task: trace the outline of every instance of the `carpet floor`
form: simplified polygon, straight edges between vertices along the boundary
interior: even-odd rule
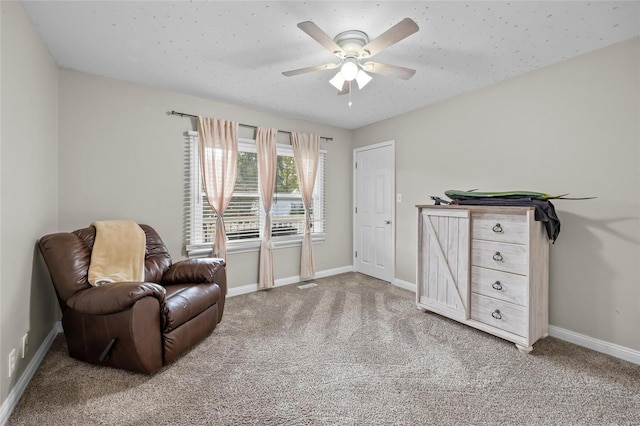
[[[211,336],[179,360],[151,377],[119,370],[85,364],[68,357],[62,334],[56,338],[9,420],[8,425],[405,425],[431,424],[584,425],[640,424],[640,366],[548,337],[536,343],[531,354],[520,353],[513,344],[434,314],[420,312],[415,305],[415,294],[364,275],[349,273],[316,280],[317,286],[303,290],[291,285],[228,299],[223,320]]]

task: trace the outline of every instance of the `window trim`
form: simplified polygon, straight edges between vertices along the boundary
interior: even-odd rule
[[[195,130],[186,133],[188,146],[188,170],[185,174],[189,182],[184,186],[189,192],[187,196],[187,209],[185,221],[185,247],[188,258],[207,257],[211,255],[213,243],[201,243],[189,244],[191,240],[190,232],[198,227],[197,217],[202,218],[202,198],[197,195],[201,186],[202,175],[199,167],[198,144],[196,143],[198,134]],[[242,240],[227,240],[227,254],[253,252],[260,251],[262,238]],[[273,249],[279,249],[293,247],[300,247],[302,243],[302,234],[284,236],[272,236]],[[244,151],[257,152],[255,139],[239,138],[238,147]],[[325,229],[321,232],[311,234],[313,244],[318,244],[326,241],[326,217],[322,217]],[[283,153],[293,156],[293,149],[291,145],[285,144],[276,144],[279,156]],[[322,149],[318,153],[324,157],[321,161],[326,174],[326,150]],[[323,186],[323,213],[326,214],[326,188]],[[264,211],[260,202],[260,217],[264,218]],[[262,235],[263,229],[259,229]]]

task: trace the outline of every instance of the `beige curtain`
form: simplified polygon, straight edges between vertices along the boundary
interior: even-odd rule
[[[302,280],[306,280],[314,277],[315,273],[315,269],[312,248],[311,229],[310,206],[315,183],[318,163],[318,136],[309,134],[292,133],[292,141],[294,157],[299,185],[305,211],[305,228],[302,242],[301,253],[301,268],[300,275]]]
[[[223,215],[232,197],[235,185],[238,150],[238,123],[199,116],[198,121],[199,154],[202,174],[203,184],[208,201],[217,216],[215,234],[215,240],[212,255],[226,259],[226,243],[227,239],[224,227]]]
[[[277,163],[277,156],[276,145],[277,129],[271,128],[258,128],[256,138],[257,157],[261,196],[265,215],[265,221],[262,242],[261,240],[258,289],[265,289],[274,287],[273,260],[272,251],[273,247],[271,239],[272,228],[271,219],[271,213],[272,201],[276,179]]]

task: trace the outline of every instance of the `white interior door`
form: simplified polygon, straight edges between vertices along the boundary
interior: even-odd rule
[[[394,197],[395,185],[394,181],[395,173],[394,142],[391,141],[354,150],[354,270],[390,282],[394,276],[394,240],[395,220]]]

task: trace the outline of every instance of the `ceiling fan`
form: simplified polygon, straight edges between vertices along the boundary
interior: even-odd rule
[[[418,26],[411,18],[405,18],[375,39],[370,41],[366,33],[356,30],[351,30],[342,32],[332,39],[312,21],[301,22],[297,26],[303,31],[336,56],[340,60],[336,63],[330,63],[282,72],[283,76],[293,76],[310,72],[340,68],[339,72],[329,81],[338,91],[339,95],[350,93],[352,80],[356,80],[360,90],[373,79],[367,72],[408,80],[417,72],[413,69],[371,61],[369,59],[388,47],[406,38],[419,30]]]

